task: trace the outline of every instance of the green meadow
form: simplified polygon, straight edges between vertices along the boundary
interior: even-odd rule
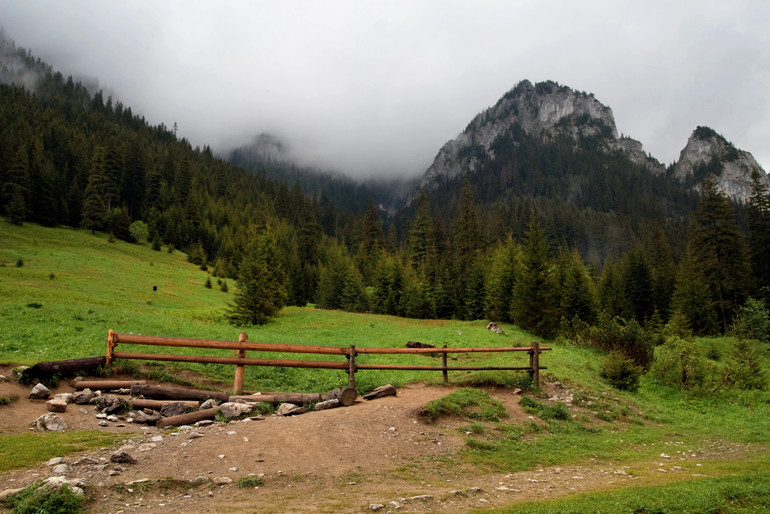
[[[527,392],[521,408],[543,422],[494,416],[470,417],[462,433],[468,445],[461,459],[482,471],[514,472],[552,465],[603,463],[623,465],[646,480],[644,487],[572,496],[555,502],[515,507],[523,512],[751,512],[751,506],[768,507],[770,496],[767,484],[770,479],[770,392],[721,390],[709,395],[695,396],[658,384],[643,376],[638,392],[613,390],[600,376],[600,352],[553,341],[543,342],[554,349],[541,355],[542,375],[549,382],[558,381],[573,393],[571,405],[546,402],[543,393],[532,389],[526,372],[449,372],[450,383],[463,387],[484,386],[523,387]],[[512,325],[503,326],[507,336],[486,331],[486,321],[430,321],[294,307],[286,308],[265,326],[235,327],[225,322],[224,313],[236,284],[231,280],[228,292],[222,292],[212,276],[213,288],[205,288],[207,272],[187,262],[185,254],[109,240],[107,235],[78,230],[44,228],[30,223],[20,227],[0,221],[0,362],[23,366],[45,361],[105,355],[108,329],[123,333],[236,341],[243,330],[251,342],[368,347],[402,347],[410,340],[448,347],[525,346],[536,338]],[[347,375],[340,371],[249,366],[246,371],[246,390],[324,392],[347,383]],[[732,447],[741,458],[718,457],[696,461],[687,458],[679,465],[687,471],[677,483],[647,475],[645,465],[666,452],[686,451],[703,454],[716,447]],[[356,376],[360,394],[387,383],[398,386],[415,381],[441,383],[441,373],[425,371],[363,371]],[[224,390],[233,382],[234,366],[184,364],[149,365],[142,370],[186,368],[221,384]],[[451,355],[450,364],[472,363],[476,365],[527,365],[528,356],[524,353]],[[360,355],[358,363],[440,364],[437,356]],[[170,349],[120,345],[118,351],[173,353]],[[295,354],[269,354],[265,357],[321,360],[325,357]],[[731,339],[723,338],[698,343],[717,345],[726,356]],[[434,408],[437,417],[454,409],[451,398]],[[467,394],[456,400],[461,410],[470,402],[489,402]],[[770,370],[770,352],[765,352],[764,367]],[[0,449],[14,442],[0,436]]]

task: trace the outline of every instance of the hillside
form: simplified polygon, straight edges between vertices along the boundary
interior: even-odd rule
[[[726,385],[686,390],[664,382],[658,373],[645,374],[636,391],[617,390],[601,376],[604,352],[559,340],[542,357],[544,386],[534,392],[525,372],[450,372],[448,386],[441,385],[441,374],[422,371],[359,371],[360,394],[386,382],[397,385],[398,396],[357,403],[349,407],[285,417],[266,414],[258,421],[218,421],[213,426],[164,431],[149,426],[142,429],[122,418],[101,428],[92,406],[70,406],[64,416],[71,429],[61,434],[30,432],[28,423],[45,409],[43,403],[25,399],[28,388],[12,380],[0,383],[0,398],[18,398],[0,403],[0,491],[24,487],[53,473],[45,461],[60,456],[69,467],[66,478],[81,478],[90,497],[89,511],[168,512],[223,509],[292,512],[358,512],[379,504],[407,511],[453,512],[495,508],[501,509],[592,512],[615,508],[701,511],[722,508],[759,510],[770,503],[768,449],[769,392]],[[89,231],[0,223],[0,307],[5,329],[0,334],[0,374],[10,377],[12,364],[104,354],[106,329],[154,335],[232,340],[241,328],[226,324],[219,314],[232,294],[204,287],[206,273],[186,261],[184,254],[92,235]],[[245,328],[251,341],[320,345],[401,346],[408,340],[461,347],[527,345],[536,336],[504,323],[505,336],[486,330],[486,321],[426,321],[291,306],[266,326]],[[251,390],[324,391],[346,379],[331,371],[247,367],[246,387]],[[158,383],[213,386],[223,391],[232,386],[233,367],[214,365],[147,365],[120,368]],[[705,365],[711,380],[722,379],[721,366],[730,364],[734,339],[695,340],[689,350],[690,365]],[[99,430],[102,436],[117,437],[122,443],[100,443],[101,448],[75,453],[84,430]],[[506,365],[511,357],[505,354],[461,358],[459,363]],[[468,387],[504,410],[485,411],[482,404],[459,402]],[[110,464],[110,456],[120,448],[135,457],[136,464]],[[435,423],[419,413],[430,407],[439,413]],[[22,449],[34,446],[40,452],[30,461]],[[435,358],[419,355],[406,363],[422,364]],[[245,489],[235,485],[240,479],[257,480]],[[54,391],[72,391],[64,379]],[[764,370],[770,365],[768,352],[761,353]],[[667,346],[655,351],[664,360]],[[449,403],[439,409],[436,399]]]

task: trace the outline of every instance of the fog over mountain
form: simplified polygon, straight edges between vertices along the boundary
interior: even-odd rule
[[[467,122],[521,80],[555,80],[577,90],[589,92],[613,110],[618,131],[642,142],[645,150],[667,165],[677,159],[695,126],[710,126],[770,170],[770,31],[770,3],[751,1],[618,2],[614,1],[401,1],[374,3],[349,1],[246,2],[133,1],[129,2],[0,0],[0,23],[6,37],[76,80],[93,81],[152,123],[178,124],[180,136],[222,152],[253,140],[258,133],[272,133],[285,143],[286,152],[298,163],[341,170],[352,176],[422,175],[444,143],[460,134]]]

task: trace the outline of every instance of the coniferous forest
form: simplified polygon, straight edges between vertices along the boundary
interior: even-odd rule
[[[757,176],[747,205],[732,203],[707,178],[698,194],[666,174],[654,175],[618,153],[606,154],[592,140],[539,142],[521,133],[496,142],[495,159],[486,161],[473,173],[446,182],[438,189],[416,192],[411,203],[392,216],[380,208],[375,186],[347,189],[335,199],[332,190],[280,179],[280,163],[267,173],[237,156],[230,162],[177,136],[175,127],[153,126],[127,106],[59,73],[24,50],[3,41],[4,63],[0,73],[0,210],[9,222],[21,225],[27,222],[109,233],[116,238],[149,245],[159,251],[180,250],[212,276],[236,280],[240,297],[269,296],[270,312],[258,317],[229,313],[235,323],[261,323],[284,304],[422,318],[484,319],[513,323],[549,339],[559,334],[590,342],[595,327],[604,327],[606,332],[636,330],[658,333],[666,326],[697,334],[730,333],[743,313],[761,311],[770,295],[770,193]],[[648,365],[646,349],[630,356],[638,365]],[[371,196],[351,198],[347,191],[369,192]],[[253,290],[254,285],[269,284],[269,290]]]

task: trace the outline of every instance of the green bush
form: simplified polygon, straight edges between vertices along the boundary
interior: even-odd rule
[[[76,494],[66,483],[60,487],[55,487],[39,482],[28,487],[16,494],[8,497],[4,502],[7,507],[11,508],[14,514],[72,514],[84,511],[86,500],[84,496]]]
[[[621,352],[633,361],[634,365],[643,371],[648,370],[654,359],[654,347],[662,343],[661,336],[646,330],[634,320],[627,322],[619,318],[603,313],[596,325],[590,325],[583,323],[572,323],[569,330],[565,335],[569,342],[610,352]]]
[[[753,339],[765,343],[770,341],[770,315],[763,301],[749,298],[740,309],[733,323],[732,329],[735,336],[740,339]]]
[[[651,370],[651,376],[658,382],[665,385],[691,391],[703,388],[709,365],[700,354],[695,343],[678,337],[672,336],[656,350],[656,358]]]
[[[602,367],[601,376],[609,381],[610,384],[617,389],[623,390],[634,391],[638,389],[639,381],[643,370],[637,365],[633,359],[621,351],[611,351],[604,359]]]

